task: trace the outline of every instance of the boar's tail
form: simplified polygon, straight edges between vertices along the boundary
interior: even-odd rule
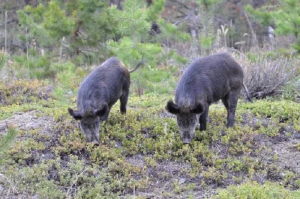
[[[246,92],[247,100],[250,102],[252,102],[252,99],[251,98],[248,90],[243,81],[243,86]]]
[[[144,59],[142,59],[137,65],[134,69],[130,70],[129,73],[131,73],[138,69],[140,66],[144,64]]]

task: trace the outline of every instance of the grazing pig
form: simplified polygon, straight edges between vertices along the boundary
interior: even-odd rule
[[[190,143],[194,135],[195,127],[199,119],[200,127],[200,131],[206,130],[206,123],[210,104],[221,99],[227,110],[227,127],[232,127],[234,123],[234,120],[237,103],[240,92],[243,86],[243,71],[239,64],[227,53],[221,53],[198,59],[186,68],[176,88],[175,103],[171,100],[167,102],[166,110],[171,113],[176,115],[180,134],[183,143]]]
[[[128,71],[122,62],[120,62],[116,57],[111,57],[99,66],[92,71],[84,80],[81,84],[78,91],[77,98],[77,109],[79,110],[68,109],[69,114],[75,118],[76,120],[80,120],[80,126],[81,130],[85,136],[87,142],[94,142],[99,145],[99,128],[100,121],[106,121],[112,106],[120,99],[120,110],[122,114],[126,114],[126,107],[129,93],[130,81],[130,74],[128,73],[135,71],[142,63],[142,62],[137,65],[134,70]]]

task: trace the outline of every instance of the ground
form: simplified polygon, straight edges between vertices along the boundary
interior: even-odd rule
[[[65,100],[55,97],[53,89],[49,89],[44,83],[36,82],[24,86],[12,87],[8,90],[0,92],[2,97],[0,119],[0,137],[7,135],[9,127],[18,130],[18,135],[10,148],[0,154],[2,161],[0,168],[0,194],[1,198],[161,198],[230,198],[236,198],[240,189],[250,190],[254,187],[258,194],[266,195],[265,191],[272,189],[271,193],[280,190],[276,198],[299,198],[300,170],[300,104],[292,101],[270,99],[266,100],[255,100],[251,104],[240,99],[236,116],[236,122],[234,128],[226,129],[226,110],[221,103],[214,104],[210,107],[208,127],[206,131],[202,132],[197,128],[195,138],[191,144],[185,145],[181,142],[175,117],[164,110],[165,103],[173,96],[151,94],[140,96],[130,96],[127,114],[121,115],[119,109],[119,103],[115,104],[107,122],[101,124],[101,142],[99,146],[86,143],[76,121],[67,112],[68,107],[75,108],[75,97],[70,97]],[[22,99],[16,99],[22,94]],[[266,189],[260,190],[261,186]]]

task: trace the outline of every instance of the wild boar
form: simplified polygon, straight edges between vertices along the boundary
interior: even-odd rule
[[[234,123],[235,113],[240,92],[243,86],[243,71],[240,65],[227,53],[220,53],[198,59],[186,68],[176,88],[175,103],[171,100],[167,101],[166,110],[169,112],[176,115],[180,134],[183,143],[190,143],[194,135],[196,125],[199,119],[200,127],[200,131],[206,130],[207,118],[210,104],[221,99],[227,110],[227,127],[232,127]]]
[[[99,125],[101,121],[107,120],[110,111],[112,106],[120,99],[120,112],[125,115],[126,111],[126,107],[128,99],[130,83],[130,73],[136,70],[143,62],[140,62],[133,70],[129,71],[127,69],[122,62],[121,62],[115,57],[111,57],[95,69],[84,79],[79,88],[77,96],[77,110],[74,110],[68,107],[68,111],[71,116],[73,116],[76,120],[80,120],[80,128],[85,136],[87,142],[94,142],[99,145],[99,140],[100,136],[99,133],[100,127]]]

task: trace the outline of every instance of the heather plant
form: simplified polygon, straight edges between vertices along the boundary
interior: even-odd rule
[[[259,99],[269,96],[281,95],[284,91],[284,86],[288,83],[295,80],[299,78],[299,66],[298,68],[299,60],[296,58],[290,58],[282,56],[272,57],[266,57],[262,55],[256,55],[255,58],[251,54],[247,57],[242,54],[235,54],[234,56],[237,61],[243,68],[245,76],[244,81],[249,91],[251,97]]]

